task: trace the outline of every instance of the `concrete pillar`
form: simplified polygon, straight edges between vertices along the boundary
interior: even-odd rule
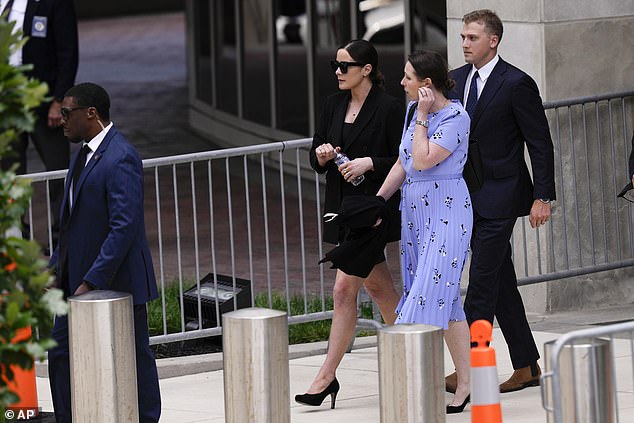
[[[132,296],[127,293],[99,290],[94,290],[79,296],[69,298],[69,340],[72,408],[73,419],[78,422],[104,422],[121,423],[138,421],[138,403]]]
[[[288,344],[288,326],[286,313],[275,310],[254,307],[223,314],[223,354],[225,405],[225,423],[290,423],[290,415]]]

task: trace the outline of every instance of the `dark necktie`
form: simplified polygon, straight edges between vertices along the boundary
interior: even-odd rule
[[[87,154],[91,151],[90,147],[86,144],[84,144],[81,149],[73,168],[72,179],[73,177],[73,205],[75,200],[75,195],[77,191],[77,187],[80,176],[85,166]]]
[[[475,111],[478,99],[477,88],[477,79],[479,75],[477,71],[473,74],[470,85],[469,92],[465,108],[469,115],[472,119]]]
[[[0,14],[4,15],[6,12],[6,16],[3,18],[7,21],[9,21],[9,15],[11,11],[14,0],[9,0]]]

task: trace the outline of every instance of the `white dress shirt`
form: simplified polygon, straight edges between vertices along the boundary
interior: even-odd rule
[[[480,96],[488,78],[499,60],[499,55],[496,54],[493,59],[479,69],[477,69],[473,66],[468,76],[465,86],[464,96],[465,102],[468,97],[471,81],[476,69],[478,72],[479,77],[476,81],[477,87],[477,98],[479,99]]]
[[[82,147],[86,144],[90,149],[87,154],[86,159],[84,166],[89,162],[94,155],[100,145],[108,132],[113,125],[113,122],[110,122],[106,127],[101,130],[98,134],[87,143],[86,142],[82,143]],[[72,208],[73,201],[74,185],[71,179],[70,196],[70,204]],[[72,179],[72,171],[68,173]]]
[[[9,22],[16,22],[12,33],[21,32],[24,26],[24,21],[27,5],[27,0],[14,0],[9,16]],[[10,55],[9,64],[13,66],[18,66],[22,65],[22,49],[18,49]],[[0,0],[0,12],[2,12],[10,0]]]

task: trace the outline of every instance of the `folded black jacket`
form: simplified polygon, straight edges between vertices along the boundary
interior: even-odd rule
[[[336,247],[328,252],[319,263],[332,262],[331,268],[339,269],[347,274],[364,278],[367,277],[383,253],[387,240],[389,214],[386,207],[386,201],[380,196],[353,195],[344,197],[337,214],[328,213],[324,217],[325,222],[333,222],[346,229],[346,235],[343,241]],[[383,219],[377,227],[373,227],[379,218]]]

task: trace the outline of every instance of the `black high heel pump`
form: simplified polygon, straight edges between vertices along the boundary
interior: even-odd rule
[[[449,405],[446,406],[446,413],[449,414],[461,413],[464,409],[468,402],[470,402],[470,395],[468,395],[463,402],[463,403],[457,406]]]
[[[337,394],[340,388],[340,386],[336,378],[321,392],[314,394],[299,394],[295,396],[295,401],[301,404],[313,406],[320,406],[326,397],[326,396],[331,395],[331,409],[335,409],[335,403]]]

